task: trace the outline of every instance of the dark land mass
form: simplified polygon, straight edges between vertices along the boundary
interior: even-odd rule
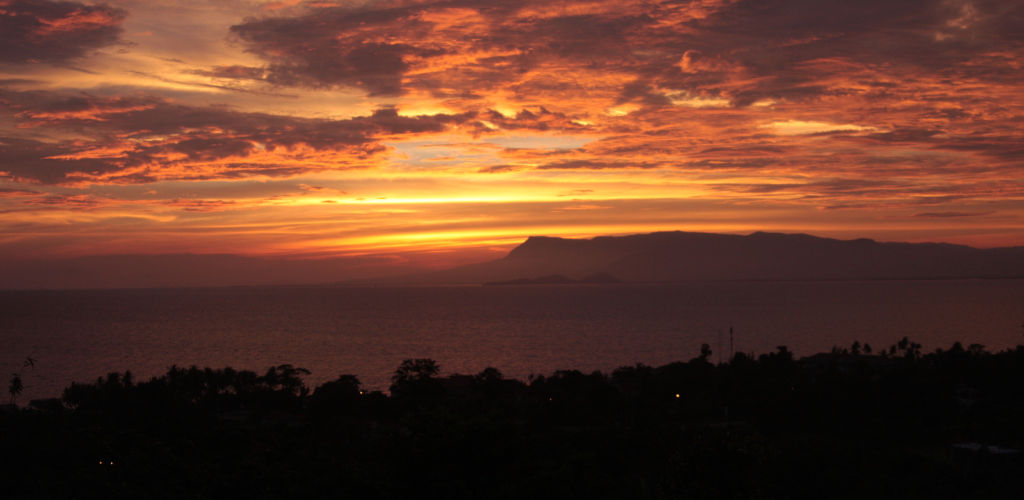
[[[426,273],[421,266],[411,263],[400,265],[387,256],[335,257],[296,259],[251,257],[228,254],[201,254],[115,255],[40,259],[0,259],[0,289],[74,289],[276,285],[381,284],[400,285],[475,284],[535,279],[537,284],[556,274],[570,280],[598,283],[621,282],[664,282],[706,280],[818,280],[1016,278],[1024,277],[1024,247],[984,249],[941,243],[887,243],[864,239],[844,241],[801,234],[754,233],[747,236],[688,232],[661,232],[655,233],[582,240],[532,236],[502,259]]]
[[[138,382],[128,373],[113,373],[90,383],[73,383],[59,400],[34,401],[31,408],[0,409],[0,447],[5,454],[3,498],[249,498],[446,498],[734,498],[1020,498],[1024,491],[1024,346],[993,354],[975,345],[921,354],[920,346],[906,339],[880,352],[860,344],[797,360],[785,347],[761,356],[738,354],[726,364],[711,364],[711,350],[705,344],[696,358],[659,367],[629,365],[607,373],[566,370],[524,381],[506,379],[493,367],[475,375],[440,376],[438,364],[428,359],[407,360],[395,371],[390,395],[362,391],[355,375],[343,375],[312,390],[302,382],[308,371],[285,364],[263,372],[172,367],[166,375]]]
[[[706,280],[836,280],[1014,278],[1024,277],[1024,247],[983,249],[943,243],[886,243],[868,239],[840,240],[816,237],[804,234],[754,233],[747,236],[688,232],[660,232],[616,237],[607,236],[590,239],[568,239],[549,237],[531,237],[501,259],[413,277],[408,281],[427,283],[479,283],[507,281],[554,275],[575,279],[601,273],[628,282],[660,282]]]
[[[583,277],[582,279],[574,279],[561,275],[552,275],[544,276],[532,279],[528,278],[504,281],[487,282],[483,285],[549,285],[572,284],[605,284],[622,283],[620,280],[606,273],[598,273]]]

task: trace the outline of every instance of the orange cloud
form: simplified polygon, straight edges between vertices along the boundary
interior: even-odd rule
[[[219,25],[189,22],[209,50],[199,50],[150,22],[153,35],[120,53],[95,56],[96,50],[118,44],[121,25],[137,17],[103,5],[8,0],[0,3],[0,62],[9,71],[0,75],[0,212],[13,215],[0,229],[21,244],[83,253],[128,245],[141,252],[162,248],[215,252],[243,248],[255,254],[324,255],[383,252],[393,255],[506,247],[532,233],[578,236],[671,229],[745,232],[755,230],[809,231],[840,237],[1024,244],[1024,127],[1023,6],[1008,0],[819,1],[781,0],[611,2],[589,0],[488,2],[413,0],[263,3],[236,13],[195,0],[182,16],[217,12]],[[152,14],[148,2],[133,2],[131,14]],[[81,69],[40,69],[87,60]]]

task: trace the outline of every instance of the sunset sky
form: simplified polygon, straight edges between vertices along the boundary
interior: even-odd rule
[[[461,1],[397,1],[115,0],[94,3],[0,0],[0,257],[8,261],[122,254],[195,253],[297,258],[373,256],[397,264],[439,267],[499,257],[530,235],[576,237],[672,230],[743,233],[760,230],[894,241],[944,241],[983,247],[1024,245],[1024,5],[1020,0],[927,0]]]

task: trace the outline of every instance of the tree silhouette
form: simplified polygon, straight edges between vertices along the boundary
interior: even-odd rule
[[[438,394],[442,389],[436,377],[440,370],[438,365],[434,360],[426,358],[405,359],[396,370],[392,377],[391,393],[395,396],[430,396]]]
[[[490,383],[499,382],[503,380],[503,376],[501,372],[496,368],[492,367],[488,367],[475,376],[477,380],[483,383]]]
[[[16,373],[12,373],[9,385],[10,400],[10,404],[15,405],[17,396],[22,392],[23,386],[20,374]]]
[[[11,374],[11,377],[9,381],[10,404],[16,404],[16,399],[18,395],[20,395],[24,388],[21,373],[17,372]],[[34,368],[35,363],[35,359],[31,357],[26,357],[24,362],[22,368]]]
[[[361,394],[359,378],[355,375],[343,374],[333,381],[329,381],[317,387],[309,399],[309,407],[311,411],[318,412],[339,411],[349,409],[356,405]]]
[[[703,343],[700,348],[700,359],[704,361],[708,361],[708,360],[712,354],[712,351],[709,344]]]
[[[295,367],[290,364],[283,364],[278,366],[269,368],[264,377],[264,381],[271,390],[276,390],[302,397],[307,396],[309,389],[303,383],[302,377],[310,374],[310,370],[300,367]]]
[[[405,359],[396,370],[392,378],[392,382],[396,384],[426,380],[436,376],[439,372],[439,368],[434,360],[426,358],[421,358],[417,359]]]
[[[1019,382],[1024,376],[1024,346],[998,353],[957,343],[949,349],[903,358],[919,348],[906,339],[896,359],[870,355],[862,342],[861,355],[825,353],[797,360],[785,345],[760,356],[739,352],[727,363],[713,365],[700,357],[657,367],[638,365],[616,368],[610,376],[567,369],[532,378],[529,386],[490,367],[475,375],[441,375],[436,361],[410,358],[394,371],[394,398],[378,392],[361,393],[358,378],[344,374],[317,387],[308,398],[299,398],[302,370],[283,364],[261,372],[173,366],[166,375],[143,380],[122,371],[65,390],[65,406],[29,412],[0,411],[0,447],[19,457],[5,469],[5,498],[67,498],[87,487],[133,498],[180,496],[268,498],[338,496],[361,498],[432,497],[475,498],[499,491],[494,497],[633,498],[791,498],[834,496],[837,483],[849,497],[925,496],[943,498],[950,491],[969,498],[1019,498],[1019,440],[1024,403]],[[939,459],[920,459],[961,441]]]

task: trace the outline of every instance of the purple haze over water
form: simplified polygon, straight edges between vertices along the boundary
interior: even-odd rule
[[[266,287],[68,291],[0,291],[0,368],[6,379],[29,355],[36,360],[35,367],[22,370],[26,389],[19,401],[58,395],[71,381],[92,381],[108,372],[130,370],[140,379],[164,373],[171,364],[264,370],[271,365],[289,363],[313,370],[306,383],[313,386],[343,373],[356,374],[369,389],[386,390],[390,374],[404,358],[428,357],[437,360],[444,373],[476,373],[492,365],[508,376],[524,379],[531,373],[547,374],[557,369],[606,370],[639,362],[654,366],[697,356],[701,343],[711,344],[714,361],[728,358],[730,326],[735,330],[735,350],[760,354],[785,344],[800,357],[851,344],[855,339],[881,349],[906,335],[929,351],[960,341],[1000,350],[1024,343],[1024,280],[938,280],[932,281],[792,282],[725,282],[658,284],[456,287]]]

